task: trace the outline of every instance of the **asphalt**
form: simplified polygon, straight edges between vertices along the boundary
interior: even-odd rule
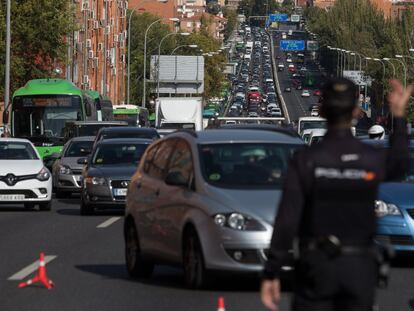
[[[210,289],[199,291],[188,290],[184,287],[182,270],[178,267],[158,266],[152,279],[146,280],[133,280],[128,277],[124,264],[124,244],[122,236],[123,212],[106,212],[91,216],[79,216],[79,198],[63,200],[54,200],[53,210],[49,212],[28,211],[18,207],[0,206],[0,287],[0,310],[5,311],[24,310],[41,311],[72,310],[178,310],[216,310],[217,297],[224,296],[227,310],[264,310],[259,299],[259,280],[228,275],[218,279]],[[414,275],[413,264],[409,262],[393,269],[393,275],[388,291],[379,291],[379,300],[380,310],[414,310],[414,293],[411,286]],[[9,277],[35,261],[41,251],[57,257],[46,265],[48,276],[55,282],[55,288],[48,290],[37,285],[21,289],[17,288],[19,281],[9,281]],[[283,293],[281,311],[288,310],[290,295],[288,291]],[[112,217],[122,217],[105,228],[96,227]]]
[[[280,33],[272,32],[274,40],[274,57],[280,56],[280,59],[276,59],[276,66],[281,62],[285,64],[285,70],[281,72],[277,71],[278,77],[283,98],[284,98],[291,121],[296,121],[301,117],[310,116],[309,106],[318,103],[318,97],[312,95],[313,91],[317,89],[317,85],[311,88],[305,88],[311,91],[311,97],[301,97],[302,90],[296,90],[292,84],[292,74],[288,72],[285,53],[279,49]],[[323,81],[323,76],[321,71],[315,61],[311,59],[309,55],[306,55],[305,62],[306,67],[313,75],[319,84]],[[301,40],[306,40],[306,33],[293,33],[293,36],[288,39]],[[287,87],[292,87],[292,92],[286,92],[283,90]]]

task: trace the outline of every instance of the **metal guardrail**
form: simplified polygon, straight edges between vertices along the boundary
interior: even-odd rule
[[[280,85],[277,73],[277,69],[275,61],[274,44],[272,35],[267,31],[266,32],[269,37],[270,37],[271,47],[271,55],[272,59],[273,73],[274,79],[276,86],[276,90],[282,107],[284,115],[288,123],[290,123],[291,122],[287,107],[281,92]]]

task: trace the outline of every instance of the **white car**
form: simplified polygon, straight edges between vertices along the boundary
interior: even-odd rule
[[[311,96],[309,91],[307,90],[303,90],[301,94],[302,97],[310,97]]]
[[[325,129],[313,129],[311,132],[308,143],[309,147],[310,146],[317,143],[321,141],[326,134],[327,130]]]
[[[32,209],[35,205],[39,205],[39,210],[51,210],[52,188],[52,180],[50,171],[45,167],[41,158],[31,142],[25,139],[7,138],[0,138],[0,204],[24,204],[25,207]]]
[[[293,62],[291,58],[287,58],[286,61],[288,63],[292,63]]]
[[[312,109],[311,114],[312,117],[319,117],[319,110],[317,109]]]

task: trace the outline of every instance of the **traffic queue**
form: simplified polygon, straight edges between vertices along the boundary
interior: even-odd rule
[[[315,116],[300,118],[293,130],[291,125],[284,127],[268,124],[228,123],[218,128],[201,131],[181,129],[162,137],[154,128],[128,126],[122,122],[116,126],[103,127],[92,132],[86,131],[69,139],[49,164],[44,161],[32,142],[23,138],[0,138],[0,199],[2,204],[23,204],[28,210],[38,206],[40,211],[52,210],[53,191],[57,200],[72,197],[79,201],[80,215],[92,215],[102,210],[125,210],[124,229],[126,266],[130,277],[150,277],[156,264],[182,265],[186,284],[191,288],[203,288],[213,280],[211,271],[232,273],[259,274],[268,258],[271,239],[289,163],[297,150],[323,142],[328,122],[315,112]],[[252,119],[262,116],[284,117],[274,82],[268,37],[262,29],[246,27],[246,46],[239,54],[239,74],[233,78],[231,102],[227,111],[228,116],[246,116]],[[379,223],[375,239],[377,243],[389,243],[399,252],[414,252],[414,206],[410,194],[413,189],[414,170],[412,166],[403,180],[381,184],[377,199],[372,207]],[[380,150],[390,148],[384,140],[371,140],[367,136],[360,139]],[[288,273],[294,266],[290,259],[280,267]],[[414,164],[414,144],[410,143],[411,160]],[[309,92],[302,91],[302,96],[310,96]]]

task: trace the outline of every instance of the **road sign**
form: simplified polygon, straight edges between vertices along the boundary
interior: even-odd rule
[[[293,22],[300,22],[300,20],[301,16],[299,15],[291,15],[290,21]]]
[[[307,43],[307,50],[310,51],[317,51],[319,49],[319,45],[318,41],[312,41],[308,40]]]
[[[270,22],[281,21],[289,21],[289,15],[287,14],[270,14],[269,16],[269,20]]]
[[[343,77],[348,79],[354,82],[355,84],[360,85],[371,85],[372,81],[372,80],[369,76],[365,75],[363,71],[349,70],[344,70],[343,73]]]
[[[284,51],[301,51],[305,50],[305,41],[301,40],[281,40],[280,43],[280,49]]]

